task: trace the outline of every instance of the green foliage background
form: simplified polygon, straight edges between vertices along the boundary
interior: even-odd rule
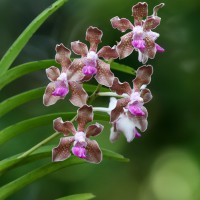
[[[28,186],[8,199],[12,200],[25,199],[33,200],[52,199],[72,194],[90,192],[96,195],[96,199],[102,200],[112,199],[119,200],[123,199],[130,200],[134,199],[141,200],[198,200],[200,196],[199,188],[200,184],[200,162],[199,155],[200,151],[199,116],[199,104],[200,100],[199,89],[200,60],[199,53],[199,17],[200,2],[196,0],[189,1],[183,0],[172,1],[164,0],[166,6],[158,12],[162,19],[161,25],[156,30],[161,36],[157,42],[167,50],[163,55],[158,54],[155,59],[148,62],[154,66],[154,73],[150,88],[155,98],[147,105],[149,112],[149,127],[143,137],[128,144],[122,136],[118,142],[111,144],[108,140],[110,127],[105,123],[106,128],[98,140],[101,147],[114,150],[131,159],[130,163],[126,164],[104,160],[102,164],[98,165],[87,164],[64,169],[40,180]],[[118,31],[112,29],[109,19],[115,16],[125,17],[131,20],[131,7],[138,1],[120,0],[75,0],[71,0],[49,18],[36,33],[20,54],[13,66],[27,62],[54,58],[55,53],[54,49],[55,45],[62,42],[69,48],[71,41],[80,40],[84,42],[85,31],[89,25],[100,27],[104,33],[102,45],[114,45],[122,34]],[[10,0],[0,0],[0,41],[1,45],[0,58],[18,36],[37,15],[55,1],[47,0],[40,1],[24,0],[18,0],[14,2]],[[0,128],[2,129],[10,125],[29,118],[49,113],[75,111],[76,108],[72,107],[66,100],[47,108],[42,105],[42,98],[28,103],[12,111],[0,119]],[[52,124],[31,130],[0,146],[0,160],[26,150],[53,133]],[[25,76],[13,82],[0,91],[0,101],[30,89],[44,86],[48,83],[44,69]],[[51,161],[47,159],[11,171],[0,178],[0,184],[2,185],[20,176],[33,169]],[[136,52],[126,59],[117,61],[137,69],[141,65],[137,60]],[[107,106],[109,100],[105,98],[100,98],[94,104]],[[121,81],[126,80],[131,81],[133,77],[118,72]],[[148,1],[150,15],[152,8],[160,1]],[[52,143],[56,146],[59,141],[57,137]]]

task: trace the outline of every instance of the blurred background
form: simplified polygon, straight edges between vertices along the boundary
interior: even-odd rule
[[[200,73],[199,38],[200,0],[178,0],[174,1],[164,0],[165,7],[160,10],[158,15],[162,17],[161,25],[155,31],[161,35],[157,42],[167,50],[164,54],[157,54],[155,59],[147,62],[155,67],[152,81],[149,86],[154,97],[152,101],[146,106],[149,112],[149,128],[140,138],[128,144],[123,136],[112,145],[109,141],[109,125],[105,123],[105,130],[97,139],[101,147],[113,150],[131,159],[130,163],[121,163],[105,160],[99,165],[88,164],[67,168],[35,182],[8,199],[13,200],[26,199],[33,200],[54,199],[60,197],[77,193],[91,192],[96,195],[96,200],[106,200],[111,199],[122,200],[200,200],[200,136],[199,125],[200,97],[199,93],[200,83],[199,77]],[[100,46],[109,45],[113,46],[122,34],[120,31],[112,29],[110,19],[115,16],[125,17],[133,22],[131,15],[131,8],[137,1],[123,0],[78,0],[74,1],[70,1],[49,18],[36,33],[29,42],[16,60],[13,66],[27,62],[45,59],[53,59],[55,54],[55,44],[64,43],[65,47],[70,47],[70,42],[77,40],[84,41],[86,28],[91,25],[99,27],[104,32],[103,41]],[[28,24],[44,9],[55,1],[49,0],[18,0],[14,2],[10,0],[0,0],[0,58],[6,51]],[[66,99],[48,108],[43,106],[41,98],[17,108],[0,119],[0,128],[2,129],[10,125],[29,118],[50,113],[76,110]],[[0,147],[0,160],[26,150],[54,132],[51,123],[50,125],[31,130]],[[48,81],[44,70],[24,76],[7,86],[0,92],[0,101],[27,90],[47,85]],[[11,171],[0,179],[2,185],[33,169],[51,161],[48,159]],[[131,56],[118,62],[131,66],[135,69],[142,65],[137,61],[137,55],[135,51]],[[162,2],[157,1],[146,1],[149,5],[149,14],[152,14],[153,7]],[[107,106],[110,99],[100,98],[94,104]],[[126,80],[132,81],[133,77],[121,74],[117,74],[121,81]],[[59,138],[51,142],[57,146]]]

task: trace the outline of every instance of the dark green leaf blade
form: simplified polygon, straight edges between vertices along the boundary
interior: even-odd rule
[[[63,197],[55,200],[89,200],[94,198],[95,196],[93,194],[89,193],[86,193],[82,194],[77,194],[64,197]]]
[[[19,157],[24,154],[23,153],[15,155],[9,158],[0,161],[0,174],[5,172],[5,171],[10,169],[12,167],[17,167],[28,164],[29,163],[40,160],[41,159],[47,158],[51,159],[51,151],[54,146],[52,145],[49,145],[41,147],[23,159]],[[103,155],[106,159],[111,160],[122,162],[127,162],[130,160],[115,152],[102,148]]]
[[[58,0],[49,7],[46,9],[32,21],[29,25],[21,34],[13,44],[8,50],[3,57],[0,62],[0,69],[2,74],[6,72],[15,59],[31,37],[49,16],[54,13],[57,9],[61,7],[67,0]]]
[[[74,112],[67,112],[65,113],[59,113],[49,114],[25,120],[10,126],[0,131],[0,145],[4,144],[4,143],[20,134],[21,134],[33,128],[38,127],[52,123],[52,121],[58,117],[61,117],[66,120],[70,120],[77,114]],[[95,114],[95,120],[105,121],[109,121],[109,116],[105,115]]]
[[[0,103],[0,118],[7,113],[17,107],[32,100],[40,98],[44,93],[45,88],[43,87],[44,88],[39,88],[35,89],[25,92],[22,93],[14,96]],[[42,104],[42,99],[41,102]]]
[[[72,156],[73,157],[71,157],[65,161],[62,162],[52,163],[46,165],[36,169],[13,181],[7,184],[0,188],[1,199],[5,199],[17,191],[21,189],[27,185],[49,174],[64,168],[70,166],[74,165],[81,164],[85,163],[85,161]]]
[[[57,66],[58,68],[58,64],[53,60],[43,60],[39,61],[31,62],[16,66],[11,69],[7,71],[7,73],[0,77],[0,88],[1,89],[11,82],[24,75],[43,69],[45,69],[51,66]],[[115,62],[114,61],[111,65],[111,69],[125,73],[132,75],[136,74],[135,73],[134,69],[128,66],[123,65]]]
[[[74,156],[71,156],[70,158],[63,162],[51,163],[34,170],[15,180],[11,182],[0,188],[0,192],[1,196],[2,199],[6,198],[13,194],[15,192],[21,189],[27,185],[49,174],[59,170],[66,167],[78,164],[82,164],[87,162]],[[103,150],[103,156],[106,158],[124,162],[128,161],[129,160],[123,157],[123,156],[111,151],[104,149]],[[50,147],[42,149],[43,153],[39,150],[35,152],[30,155],[28,155],[29,159],[30,162],[32,160],[29,158],[33,158],[38,154],[42,154],[46,153],[46,151],[50,153],[51,147]],[[11,160],[7,159],[7,164],[12,161],[18,163],[19,165],[19,155],[17,155],[10,159]],[[3,165],[5,170],[5,166],[6,162],[2,163],[2,161],[1,160],[0,166]],[[22,161],[25,161],[25,158],[23,158]],[[21,162],[25,165],[26,163]]]
[[[27,91],[9,98],[0,103],[0,118],[10,111],[19,106],[28,102],[36,99],[41,98],[41,104],[42,102],[42,97],[44,93],[45,89],[45,87],[40,87],[42,88],[38,88],[31,90]],[[96,86],[94,85],[88,84],[84,84],[84,89],[85,87],[86,92],[91,93],[96,89]],[[102,87],[100,91],[103,92],[108,92],[109,90],[109,89]]]
[[[69,120],[75,116],[77,114],[74,112],[67,112],[65,113],[59,113],[43,115],[38,117],[31,118],[17,123],[10,126],[0,131],[0,145],[4,144],[4,143],[20,134],[21,134],[33,128],[38,127],[52,123],[54,119],[58,117],[63,117],[65,120],[66,118]]]
[[[122,72],[127,74],[134,75],[135,75],[135,70],[133,68],[123,64],[120,64],[116,62],[112,62],[111,65],[111,69],[114,70]]]
[[[11,82],[22,76],[30,73],[33,72],[43,69],[45,69],[51,66],[58,66],[58,64],[53,60],[40,60],[42,61],[27,62],[29,63],[22,64],[12,68],[13,69],[8,70],[7,73],[3,74],[3,75],[0,79],[0,89],[1,89]]]

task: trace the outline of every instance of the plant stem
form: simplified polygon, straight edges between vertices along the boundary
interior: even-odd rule
[[[90,97],[88,99],[87,104],[91,104],[96,98],[97,97],[100,90],[102,86],[101,84],[98,84],[97,87]]]
[[[93,107],[93,111],[96,111],[109,113],[110,111],[110,109],[109,108],[99,107]]]
[[[97,96],[98,95],[99,96],[103,96],[114,97],[125,98],[129,95],[123,94],[125,95],[119,95],[114,92],[98,92]]]
[[[24,158],[33,152],[41,146],[45,144],[60,134],[61,133],[55,132],[54,134],[49,137],[48,137],[36,145],[34,146],[30,149],[18,157],[20,160],[20,158]]]

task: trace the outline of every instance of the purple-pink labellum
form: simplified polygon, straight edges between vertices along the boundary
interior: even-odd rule
[[[90,66],[84,66],[82,70],[82,72],[86,75],[92,75],[96,74],[97,70],[96,67]]]

